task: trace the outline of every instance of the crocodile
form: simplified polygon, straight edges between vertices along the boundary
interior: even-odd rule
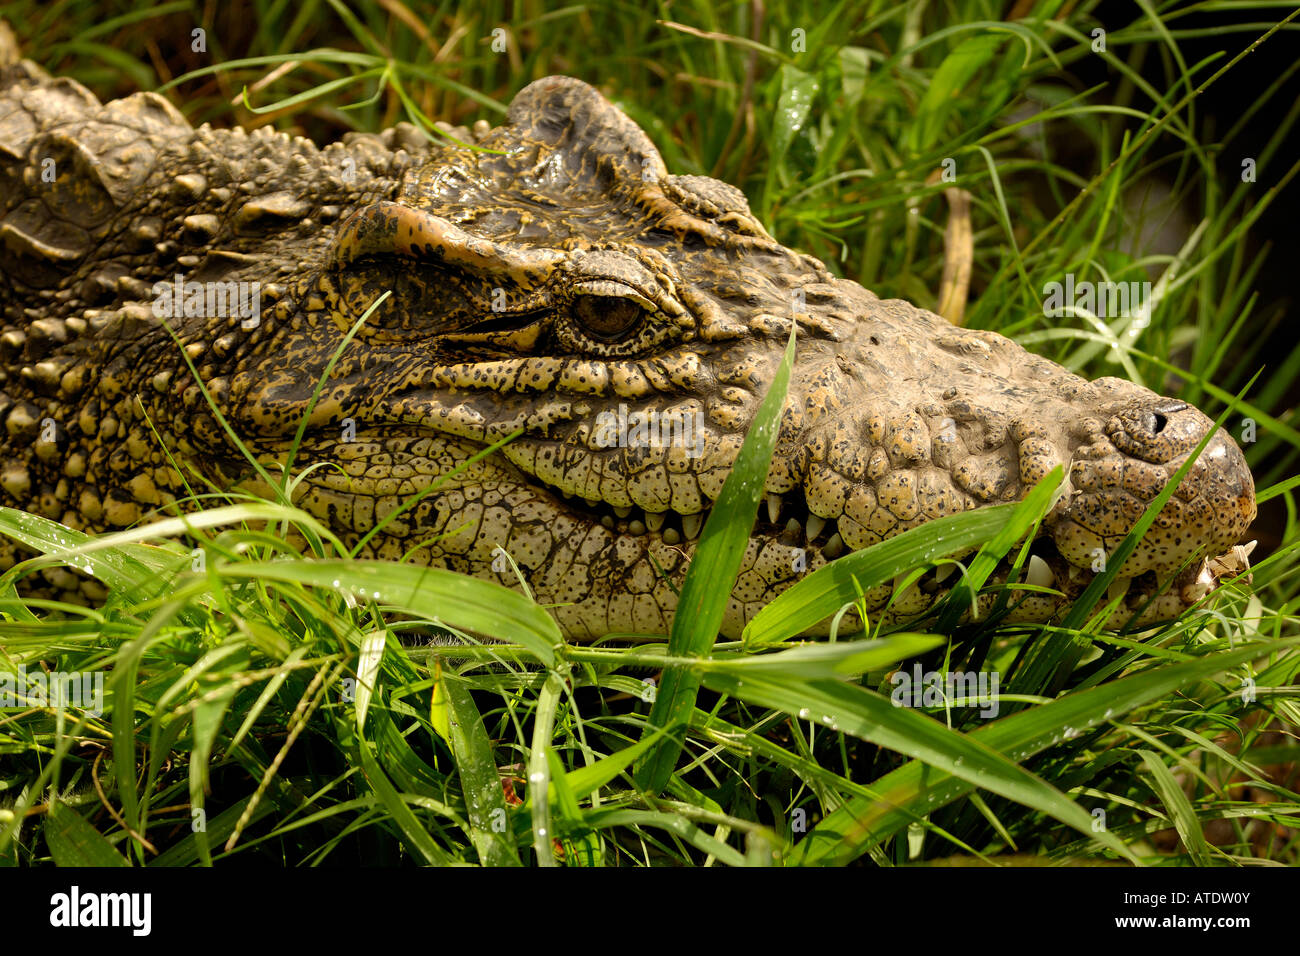
[[[1018,499],[1059,465],[1068,477],[1035,539],[1013,620],[1048,621],[1068,607],[1214,424],[1197,408],[1114,376],[1089,381],[993,332],[960,327],[905,301],[882,298],[772,238],[735,187],[704,176],[671,174],[646,133],[589,84],[559,75],[535,81],[514,96],[503,124],[448,128],[436,141],[408,124],[326,145],[266,129],[194,127],[162,96],[146,91],[103,104],[83,86],[11,55],[0,69],[0,502],[90,533],[121,530],[172,512],[198,475],[220,487],[258,487],[242,446],[266,468],[284,467],[303,419],[295,503],[355,545],[364,557],[411,560],[521,587],[503,552],[571,640],[621,633],[665,633],[705,522],[796,326],[797,349],[769,475],[721,632],[733,638],[775,595],[830,561],[942,516]],[[1150,621],[1173,618],[1204,596],[1256,513],[1253,481],[1240,448],[1218,430],[1119,573],[1118,607]],[[896,619],[925,612],[958,580],[937,568],[910,587],[879,586],[865,595],[867,611]],[[89,602],[103,597],[102,586],[64,569],[46,569],[50,584]],[[0,567],[22,558],[17,544],[3,545]]]

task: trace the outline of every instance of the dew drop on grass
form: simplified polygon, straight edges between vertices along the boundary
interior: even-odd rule
[[[529,775],[530,782],[535,783],[541,783],[545,778],[544,772],[536,771]]]
[[[805,707],[800,709],[798,713],[799,718],[806,720],[810,718],[811,714],[810,709]]]

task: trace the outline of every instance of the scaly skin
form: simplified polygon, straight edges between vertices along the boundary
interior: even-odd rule
[[[514,574],[492,571],[494,549],[506,549],[571,638],[667,629],[676,598],[655,563],[679,586],[710,508],[779,362],[792,320],[798,324],[797,358],[767,491],[723,625],[730,636],[787,585],[848,549],[860,549],[938,516],[1019,498],[1055,465],[1066,464],[1071,486],[1046,521],[1032,578],[1063,593],[1027,599],[1015,616],[1046,620],[1085,587],[1098,554],[1110,553],[1211,424],[1198,410],[1114,377],[1088,382],[992,333],[958,328],[903,301],[886,301],[769,238],[736,189],[706,178],[670,175],[644,133],[587,85],[557,76],[536,82],[516,96],[504,126],[456,132],[487,150],[430,143],[408,126],[326,147],[264,131],[192,129],[164,99],[145,93],[102,106],[84,88],[23,63],[0,75],[0,351],[0,482],[5,502],[95,532],[142,522],[185,491],[149,423],[177,462],[225,484],[248,478],[249,469],[224,436],[153,304],[177,273],[192,282],[262,282],[260,321],[195,315],[167,318],[231,426],[264,462],[282,461],[315,387],[347,332],[384,291],[393,291],[346,348],[315,409],[295,468],[318,463],[298,503],[354,542],[405,500],[501,437],[522,428],[522,437],[453,478],[387,527],[367,550],[511,583]],[[1125,605],[1134,610],[1186,561],[1190,565],[1146,613],[1148,620],[1176,615],[1212,585],[1202,561],[1230,548],[1255,517],[1254,486],[1240,450],[1218,434],[1120,574],[1135,581]],[[597,416],[622,406],[631,412],[697,413],[696,445],[606,447]],[[946,590],[934,576],[895,598],[890,615],[916,614]],[[96,585],[53,571],[54,586],[98,597]],[[882,608],[892,589],[877,588],[867,605]]]

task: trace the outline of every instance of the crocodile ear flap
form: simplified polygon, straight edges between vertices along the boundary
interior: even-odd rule
[[[545,283],[553,274],[554,267],[566,257],[558,250],[532,249],[525,255],[517,248],[469,234],[447,220],[412,207],[387,201],[380,201],[360,209],[341,224],[328,250],[328,264],[331,269],[342,270],[364,258],[398,257],[437,264],[498,281],[507,281],[524,288],[535,288]]]
[[[598,173],[622,181],[663,182],[669,174],[655,146],[639,127],[591,86],[572,77],[552,76],[532,82],[514,97],[508,111],[509,122],[530,138],[558,151],[574,175],[594,165]]]

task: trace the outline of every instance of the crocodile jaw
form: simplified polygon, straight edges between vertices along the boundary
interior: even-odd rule
[[[1068,484],[1041,527],[1020,581],[1057,592],[1013,594],[1011,621],[1047,621],[1079,597],[1126,533],[1213,424],[1201,412],[1118,379],[1086,382],[1062,372],[1047,393],[997,371],[1026,368],[1032,382],[1034,363],[1013,355],[1020,347],[988,333],[950,331],[938,318],[900,303],[879,305],[866,300],[863,334],[833,344],[811,339],[800,346],[773,463],[723,624],[723,635],[735,638],[754,614],[797,580],[838,557],[940,516],[1021,497],[1056,465],[1067,466]],[[702,389],[703,402],[665,406],[699,410],[697,442],[602,447],[594,424],[623,402],[576,392],[544,421],[466,471],[450,473],[516,422],[508,415],[487,435],[474,403],[510,407],[497,393],[402,393],[380,410],[376,435],[313,450],[308,457],[341,461],[348,475],[322,474],[302,504],[337,527],[355,526],[355,539],[437,476],[446,482],[374,540],[369,553],[391,558],[407,557],[515,585],[515,570],[498,557],[509,553],[540,602],[551,605],[565,632],[575,639],[667,631],[702,528],[780,353],[777,335],[747,350],[762,374],[740,405]],[[1254,517],[1253,484],[1239,448],[1221,432],[1212,439],[1120,572],[1109,597],[1121,598],[1116,625],[1135,613],[1142,624],[1175,617],[1217,583],[1206,561],[1229,550]],[[853,350],[888,336],[896,312],[912,327],[928,322],[966,342],[967,370],[946,369],[920,401],[891,401],[887,387],[864,388],[866,361]],[[895,622],[927,611],[957,582],[939,570],[896,595],[891,585],[872,590],[865,597],[868,613]],[[1010,569],[1004,561],[989,581],[1007,583]],[[663,409],[663,403],[643,401],[628,413]]]

